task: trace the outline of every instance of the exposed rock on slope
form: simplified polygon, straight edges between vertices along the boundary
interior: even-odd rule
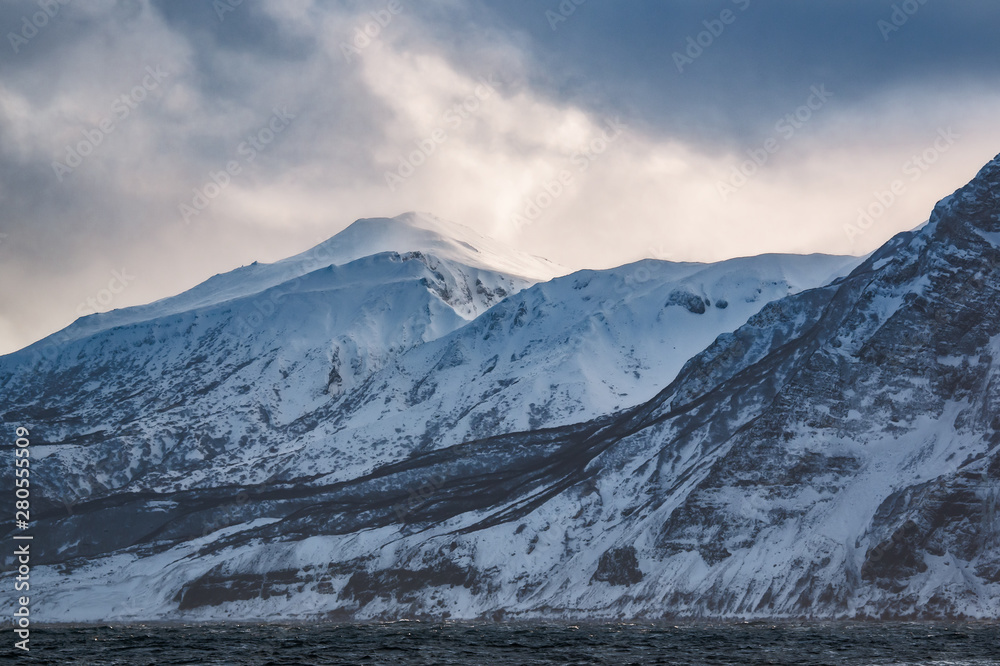
[[[486,312],[476,279],[491,293],[520,290],[510,277],[431,256],[377,255],[352,268],[351,296],[402,290],[390,311],[406,313],[404,328],[373,315],[381,355],[350,349],[337,394],[329,356],[287,355],[344,328],[309,328],[343,287],[347,266],[315,270],[281,306],[298,325],[266,324],[230,362],[223,312],[179,314],[169,339],[137,323],[63,345],[56,359],[26,380],[18,354],[0,360],[4,420],[32,420],[53,434],[38,466],[53,462],[46,483],[82,498],[69,513],[51,497],[39,523],[40,611],[50,619],[276,617],[801,617],[996,617],[1000,602],[997,445],[1000,441],[1000,385],[994,363],[1000,338],[1000,158],[935,208],[928,225],[894,238],[846,276],[808,290],[761,267],[663,265],[661,274],[616,293],[639,266],[607,272],[584,272],[520,291]],[[164,405],[140,390],[141,377],[163,376]],[[679,328],[691,325],[665,363],[655,359]],[[96,611],[78,602],[103,598]],[[176,420],[167,428],[156,406]]]

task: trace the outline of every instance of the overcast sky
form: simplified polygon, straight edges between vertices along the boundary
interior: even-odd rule
[[[0,354],[13,351],[72,322],[80,313],[132,305],[172,295],[217,273],[256,261],[273,261],[310,247],[361,217],[391,216],[410,210],[430,211],[572,268],[616,266],[640,257],[708,261],[766,252],[866,254],[895,233],[923,223],[934,202],[961,186],[1000,150],[1000,4],[991,0],[781,0],[649,1],[573,0],[388,0],[341,2],[310,0],[37,0],[0,3]]]

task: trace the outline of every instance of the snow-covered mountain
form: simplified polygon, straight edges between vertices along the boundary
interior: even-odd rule
[[[186,293],[149,305],[83,318],[64,331],[6,358],[0,368],[7,419],[46,423],[43,479],[59,496],[76,500],[112,492],[161,491],[318,478],[347,480],[420,451],[477,437],[570,423],[646,400],[674,376],[686,358],[744,321],[767,301],[824,281],[853,267],[857,258],[764,256],[708,265],[648,261],[612,271],[583,272],[534,286],[524,299],[516,293],[530,284],[527,277],[502,274],[489,266],[514,268],[537,279],[556,269],[549,263],[516,253],[461,226],[410,214],[393,219],[360,220],[311,251],[272,265],[257,264],[214,277]]]
[[[347,400],[328,404],[316,418],[333,426],[338,436],[329,438],[328,461],[345,438],[383,460],[499,434],[567,425],[624,409],[650,399],[674,378],[686,360],[709,345],[718,335],[736,329],[768,302],[829,281],[861,263],[857,257],[766,255],[730,260],[711,265],[647,260],[606,271],[583,271],[534,286],[508,298],[467,326],[397,357]]]
[[[85,337],[106,330],[193,311],[210,306],[257,296],[272,288],[292,283],[321,268],[344,265],[363,258],[394,252],[430,254],[440,260],[506,276],[521,285],[548,279],[568,272],[552,262],[516,251],[479,234],[467,227],[446,221],[426,213],[409,212],[394,218],[371,218],[358,220],[332,238],[302,253],[272,264],[255,263],[214,277],[179,295],[145,305],[91,315],[80,319],[63,331],[35,345],[36,349]],[[480,312],[472,303],[478,299],[471,298],[462,312],[466,317]],[[262,304],[260,309],[271,309]]]
[[[46,446],[36,453],[49,456],[41,473],[59,498],[80,498],[127,489],[188,487],[212,476],[210,483],[258,483],[277,475],[284,459],[295,458],[311,428],[302,417],[356,387],[398,353],[457,329],[497,302],[531,283],[529,279],[487,269],[493,255],[413,225],[427,220],[406,215],[398,219],[361,220],[316,249],[277,264],[249,266],[212,279],[182,295],[146,306],[86,317],[64,331],[4,359],[0,371],[5,419],[44,424]],[[507,251],[495,256],[504,267],[549,268],[542,262]],[[400,241],[413,250],[400,253],[382,250]],[[454,258],[449,260],[425,253],[429,250]],[[377,254],[356,258],[373,249]]]
[[[867,259],[763,256],[705,265],[647,261],[607,271],[585,271],[528,286],[559,270],[477,238],[460,238],[404,220],[357,223],[327,243],[331,254],[316,263],[300,258],[217,277],[176,299],[75,324],[76,333],[0,358],[0,413],[5,421],[33,428],[36,483],[37,614],[51,620],[370,617],[973,616],[996,617],[1000,602],[997,433],[999,392],[992,364],[1000,331],[995,292],[1000,285],[1000,157],[935,209],[927,226],[896,237]]]

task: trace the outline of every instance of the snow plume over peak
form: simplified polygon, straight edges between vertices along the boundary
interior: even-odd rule
[[[517,251],[496,240],[483,236],[466,226],[446,221],[426,213],[409,212],[392,218],[361,218],[331,238],[301,253],[271,264],[253,263],[213,277],[185,292],[149,304],[83,317],[62,331],[32,346],[28,349],[76,340],[115,328],[141,323],[253,297],[285,284],[301,282],[309,273],[334,266],[345,266],[364,258],[387,253],[429,256],[456,266],[485,272],[502,277],[504,294],[569,272],[565,269],[547,260]]]
[[[392,218],[363,218],[356,221],[332,238],[306,252],[278,263],[299,263],[310,265],[324,261],[339,264],[381,252],[393,251],[401,253],[419,251],[472,267],[494,271],[536,282],[548,280],[569,271],[547,260],[517,251],[464,225],[447,221],[427,213],[407,212]]]

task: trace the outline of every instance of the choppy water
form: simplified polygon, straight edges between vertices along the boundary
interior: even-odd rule
[[[32,631],[30,655],[13,649],[12,631],[0,649],[1,663],[136,665],[208,664],[245,665],[325,664],[469,664],[495,666],[519,664],[852,664],[1000,664],[1000,624],[772,624],[661,625],[639,624],[528,625],[395,623],[364,625],[247,625],[143,626],[50,628]]]

